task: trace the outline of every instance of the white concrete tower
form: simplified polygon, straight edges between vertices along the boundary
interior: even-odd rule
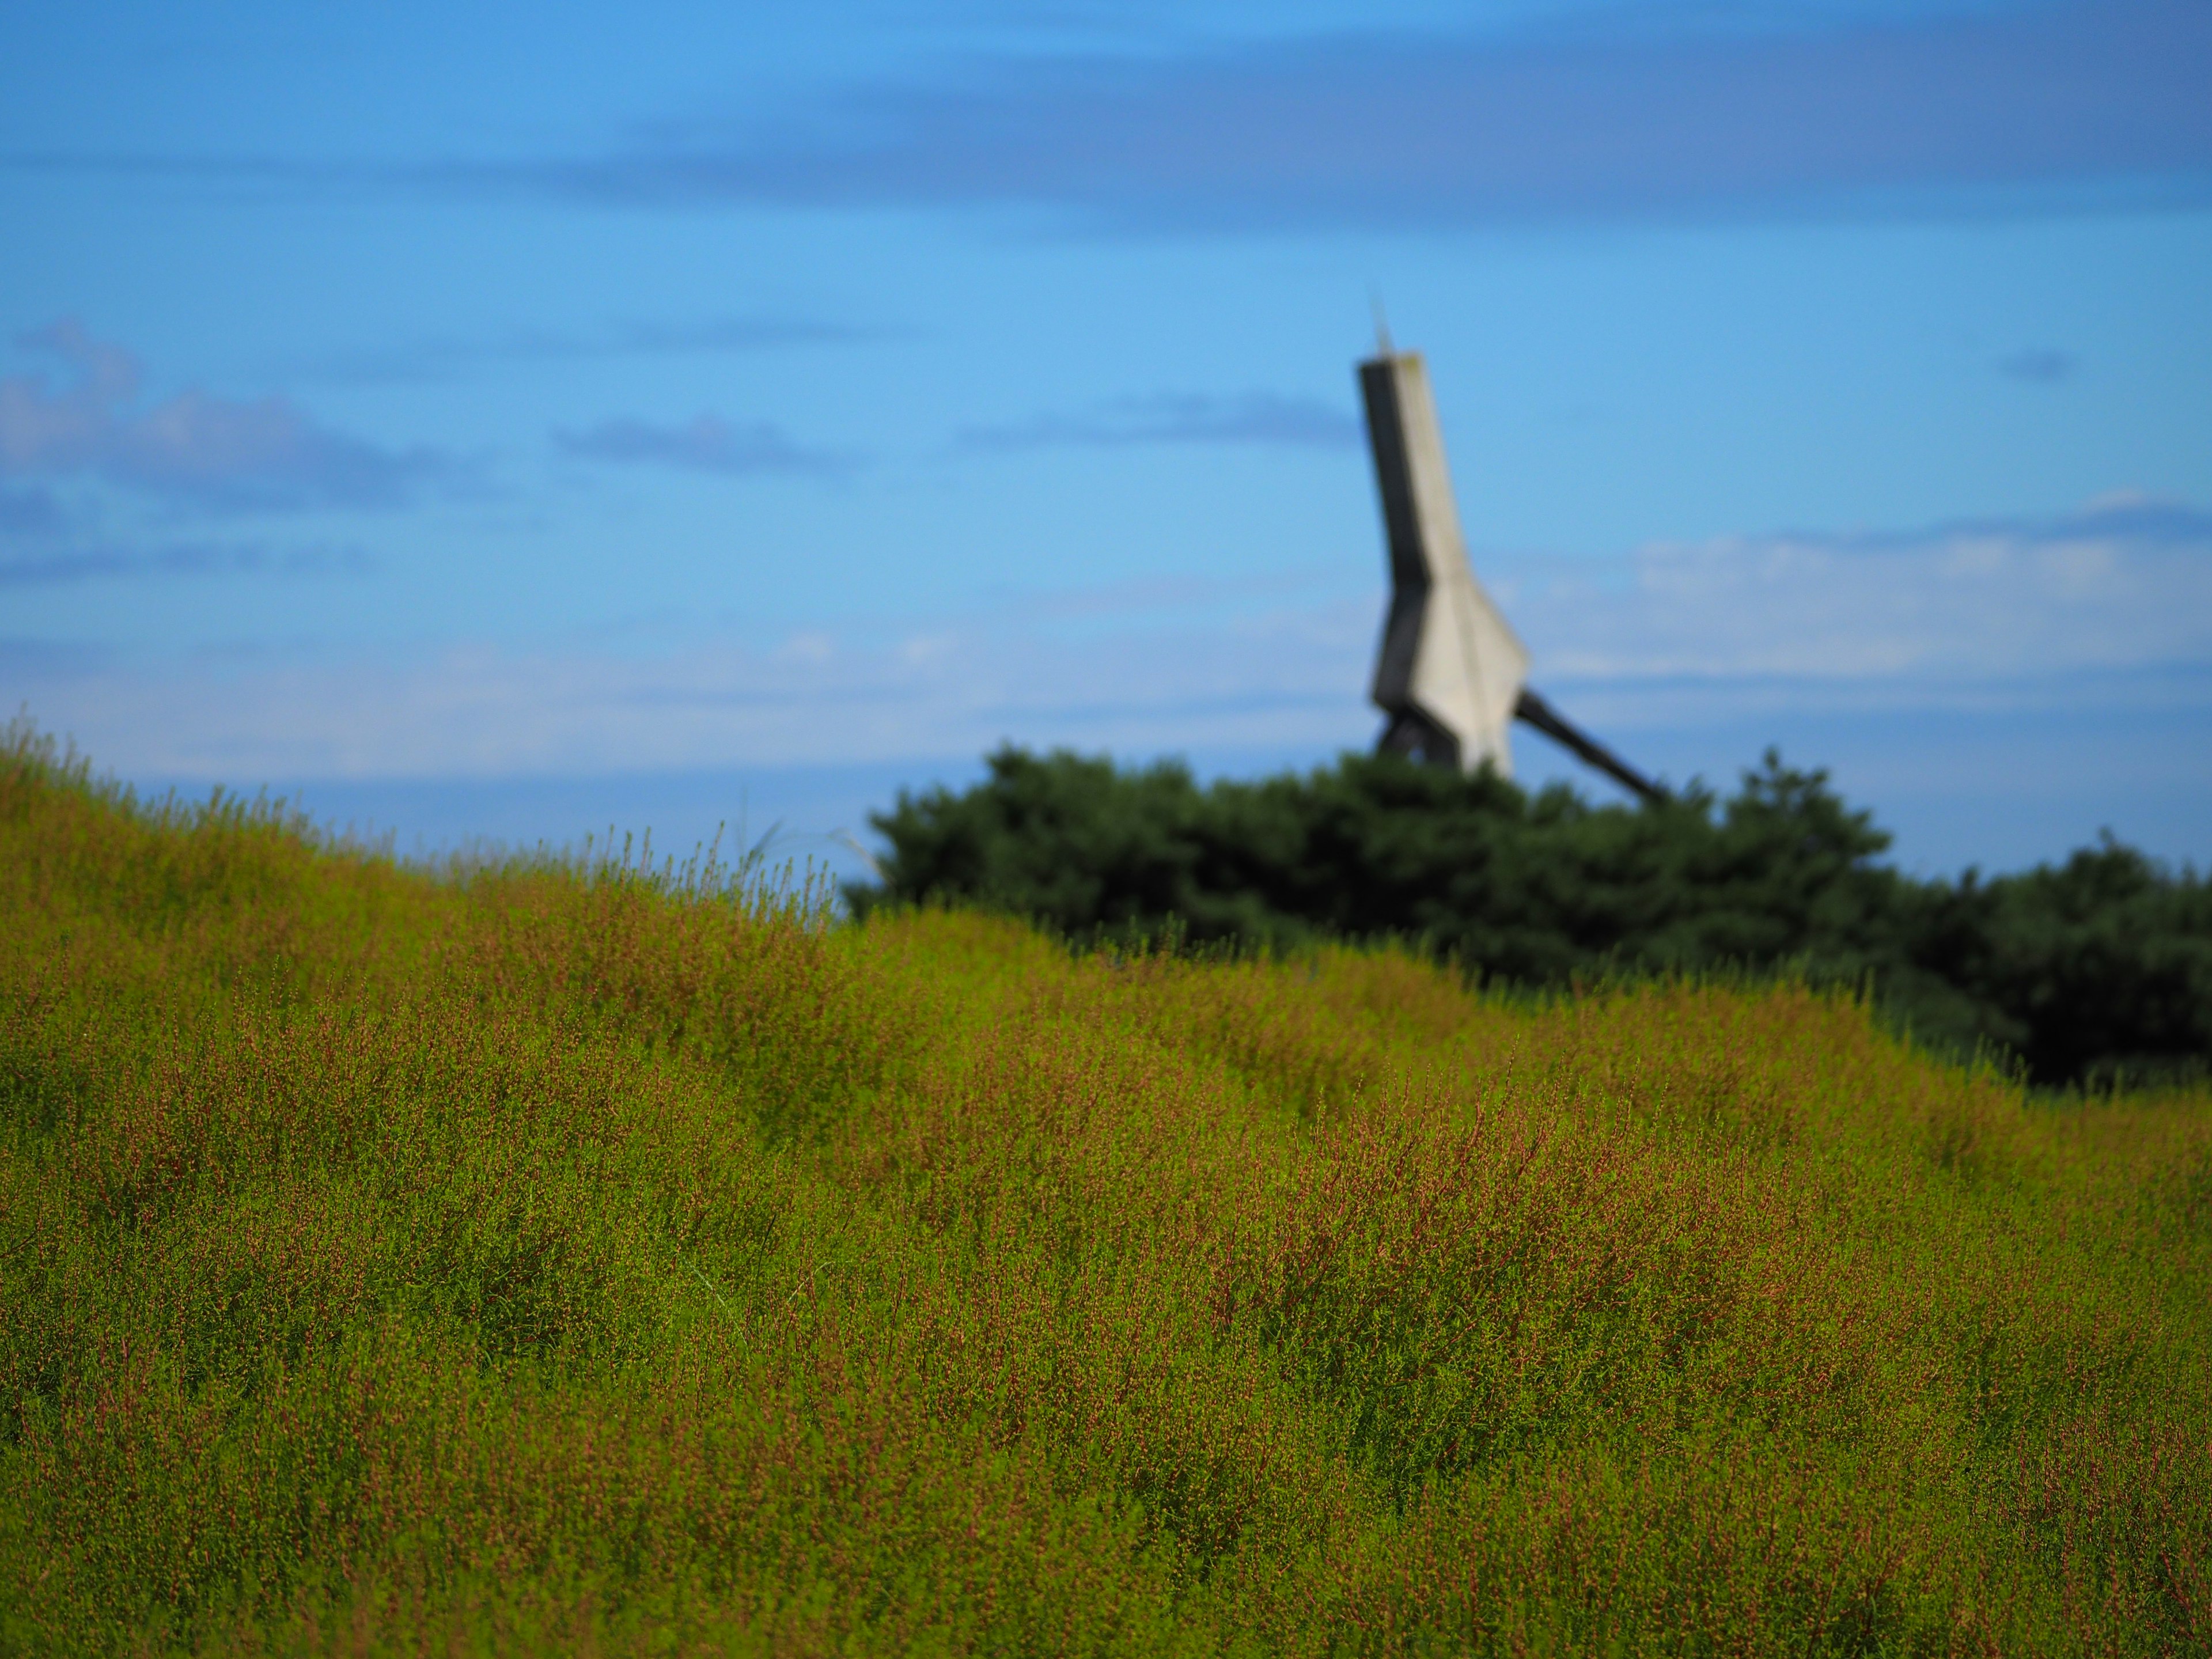
[[[1423,362],[1419,354],[1394,352],[1385,335],[1378,356],[1358,367],[1388,543],[1394,592],[1376,666],[1371,698],[1390,718],[1380,747],[1473,773],[1486,761],[1507,778],[1512,770],[1508,729],[1521,703],[1529,654],[1474,576],[1460,528],[1439,427]]]

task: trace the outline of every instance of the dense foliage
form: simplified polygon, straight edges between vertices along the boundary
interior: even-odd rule
[[[1079,942],[1142,936],[1282,948],[1323,938],[1418,940],[1492,983],[1555,988],[1635,971],[1775,969],[1874,988],[1882,1007],[1925,1042],[1957,1055],[1990,1050],[2016,1056],[2038,1083],[2098,1085],[2203,1074],[2212,1063],[2212,881],[2166,871],[2110,840],[2058,866],[1990,880],[1916,881],[1876,862],[1889,837],[1827,787],[1825,775],[1787,769],[1772,752],[1724,803],[1700,791],[1640,807],[1595,806],[1562,787],[1532,795],[1486,772],[1472,777],[1389,757],[1350,756],[1311,775],[1200,787],[1180,764],[1121,770],[1107,760],[1006,749],[991,757],[989,778],[967,792],[906,795],[873,822],[891,844],[880,885],[852,890],[858,908],[883,902],[958,901],[1030,918]]]
[[[260,809],[134,809],[22,736],[0,753],[0,1652],[2182,1654],[2212,1648],[2212,1093],[2030,1103],[2003,1074],[1941,1066],[1890,1039],[1844,991],[1645,982],[1544,1003],[1489,997],[1406,953],[1322,946],[1288,962],[1073,952],[1012,921],[926,910],[836,925],[822,906],[736,890],[720,872],[529,863],[426,875],[311,841]]]

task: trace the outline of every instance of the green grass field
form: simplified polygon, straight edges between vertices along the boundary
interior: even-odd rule
[[[1649,984],[1541,1006],[1484,998],[1403,954],[1328,950],[1278,963],[1079,957],[1014,923],[940,912],[838,925],[804,894],[765,897],[727,873],[540,861],[430,875],[317,842],[269,811],[130,807],[18,727],[0,760],[0,1649],[13,1651],[966,1651],[2173,1654],[2212,1650],[2212,1094],[2031,1102],[2002,1075],[1938,1065],[1899,1045],[1850,998],[1797,988]]]

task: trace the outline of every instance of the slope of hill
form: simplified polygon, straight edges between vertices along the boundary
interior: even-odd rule
[[[2176,1652],[2212,1645],[2212,1097],[2202,1091],[2032,1105],[2001,1076],[1935,1064],[1887,1037],[1847,995],[1671,983],[1540,1005],[1486,1000],[1405,955],[1324,948],[1276,963],[1078,957],[1013,924],[962,913],[899,913],[841,927],[804,892],[765,897],[719,871],[531,863],[430,876],[312,842],[264,809],[149,810],[117,799],[19,729],[0,757],[0,1647],[10,1650],[639,1650]]]

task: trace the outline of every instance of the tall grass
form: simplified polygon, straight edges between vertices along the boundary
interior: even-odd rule
[[[1847,995],[1670,983],[1531,1006],[1485,999],[1406,955],[1326,949],[1284,963],[1077,957],[1010,923],[940,911],[834,927],[818,902],[714,865],[537,859],[426,874],[315,839],[269,805],[132,803],[18,728],[0,756],[0,1649],[30,1651],[810,1650],[2172,1653],[2212,1647],[2212,1097],[2202,1091],[2031,1106],[2002,1074],[1936,1065],[1887,1037]]]

